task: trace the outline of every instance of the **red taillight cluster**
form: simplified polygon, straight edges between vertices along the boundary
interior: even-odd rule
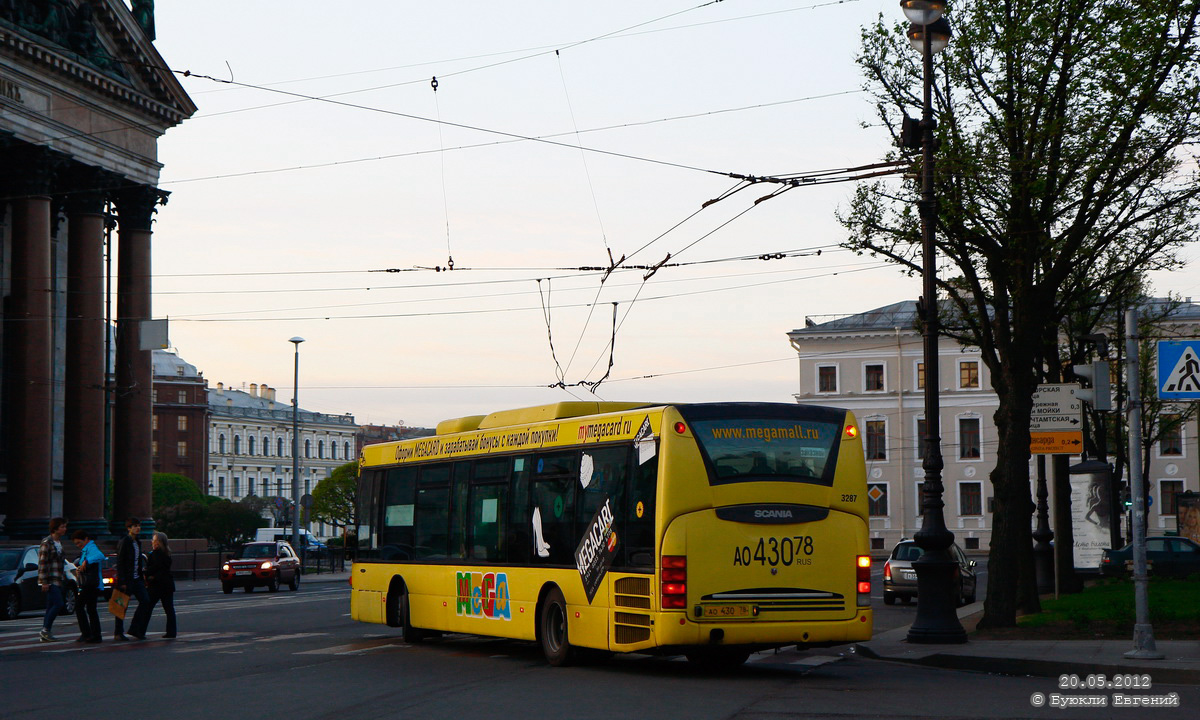
[[[870,607],[870,602],[871,585],[870,578],[871,559],[869,555],[858,555],[856,561],[857,606],[861,607]],[[885,566],[885,573],[890,571],[889,567]]]
[[[890,581],[892,578],[890,563],[890,560],[885,562],[884,571],[883,576],[886,581]]]
[[[687,577],[686,562],[686,556],[662,556],[661,585],[662,609],[684,609],[686,605],[686,581]]]

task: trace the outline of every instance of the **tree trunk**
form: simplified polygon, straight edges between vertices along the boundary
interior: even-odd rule
[[[1018,612],[1028,613],[1040,610],[1032,550],[1032,517],[1035,507],[1031,495],[1029,473],[1030,444],[1029,419],[1032,407],[1032,390],[1010,376],[1007,382],[999,383],[997,389],[1000,405],[994,416],[998,433],[997,463],[991,474],[995,505],[988,569],[990,577],[996,579],[1009,578],[1010,582],[989,582],[980,628],[1015,626]]]

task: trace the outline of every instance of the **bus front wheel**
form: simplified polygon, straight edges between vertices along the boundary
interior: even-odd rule
[[[539,630],[540,640],[545,657],[551,666],[559,667],[568,665],[572,662],[573,654],[568,635],[567,608],[563,594],[559,588],[555,587],[550,590],[543,603],[539,620]]]

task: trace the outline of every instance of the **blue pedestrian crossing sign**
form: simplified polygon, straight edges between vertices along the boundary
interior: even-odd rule
[[[1158,398],[1165,400],[1200,400],[1200,340],[1186,340],[1182,341],[1158,341],[1157,346],[1157,378]]]

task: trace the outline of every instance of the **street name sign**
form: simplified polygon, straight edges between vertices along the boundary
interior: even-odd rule
[[[1031,438],[1031,454],[1078,454],[1082,448],[1083,438],[1081,417],[1082,401],[1077,395],[1082,386],[1076,383],[1059,384],[1040,384],[1032,397],[1033,403],[1030,422]]]
[[[1158,398],[1166,400],[1200,400],[1200,340],[1158,341],[1157,346],[1157,380]]]

